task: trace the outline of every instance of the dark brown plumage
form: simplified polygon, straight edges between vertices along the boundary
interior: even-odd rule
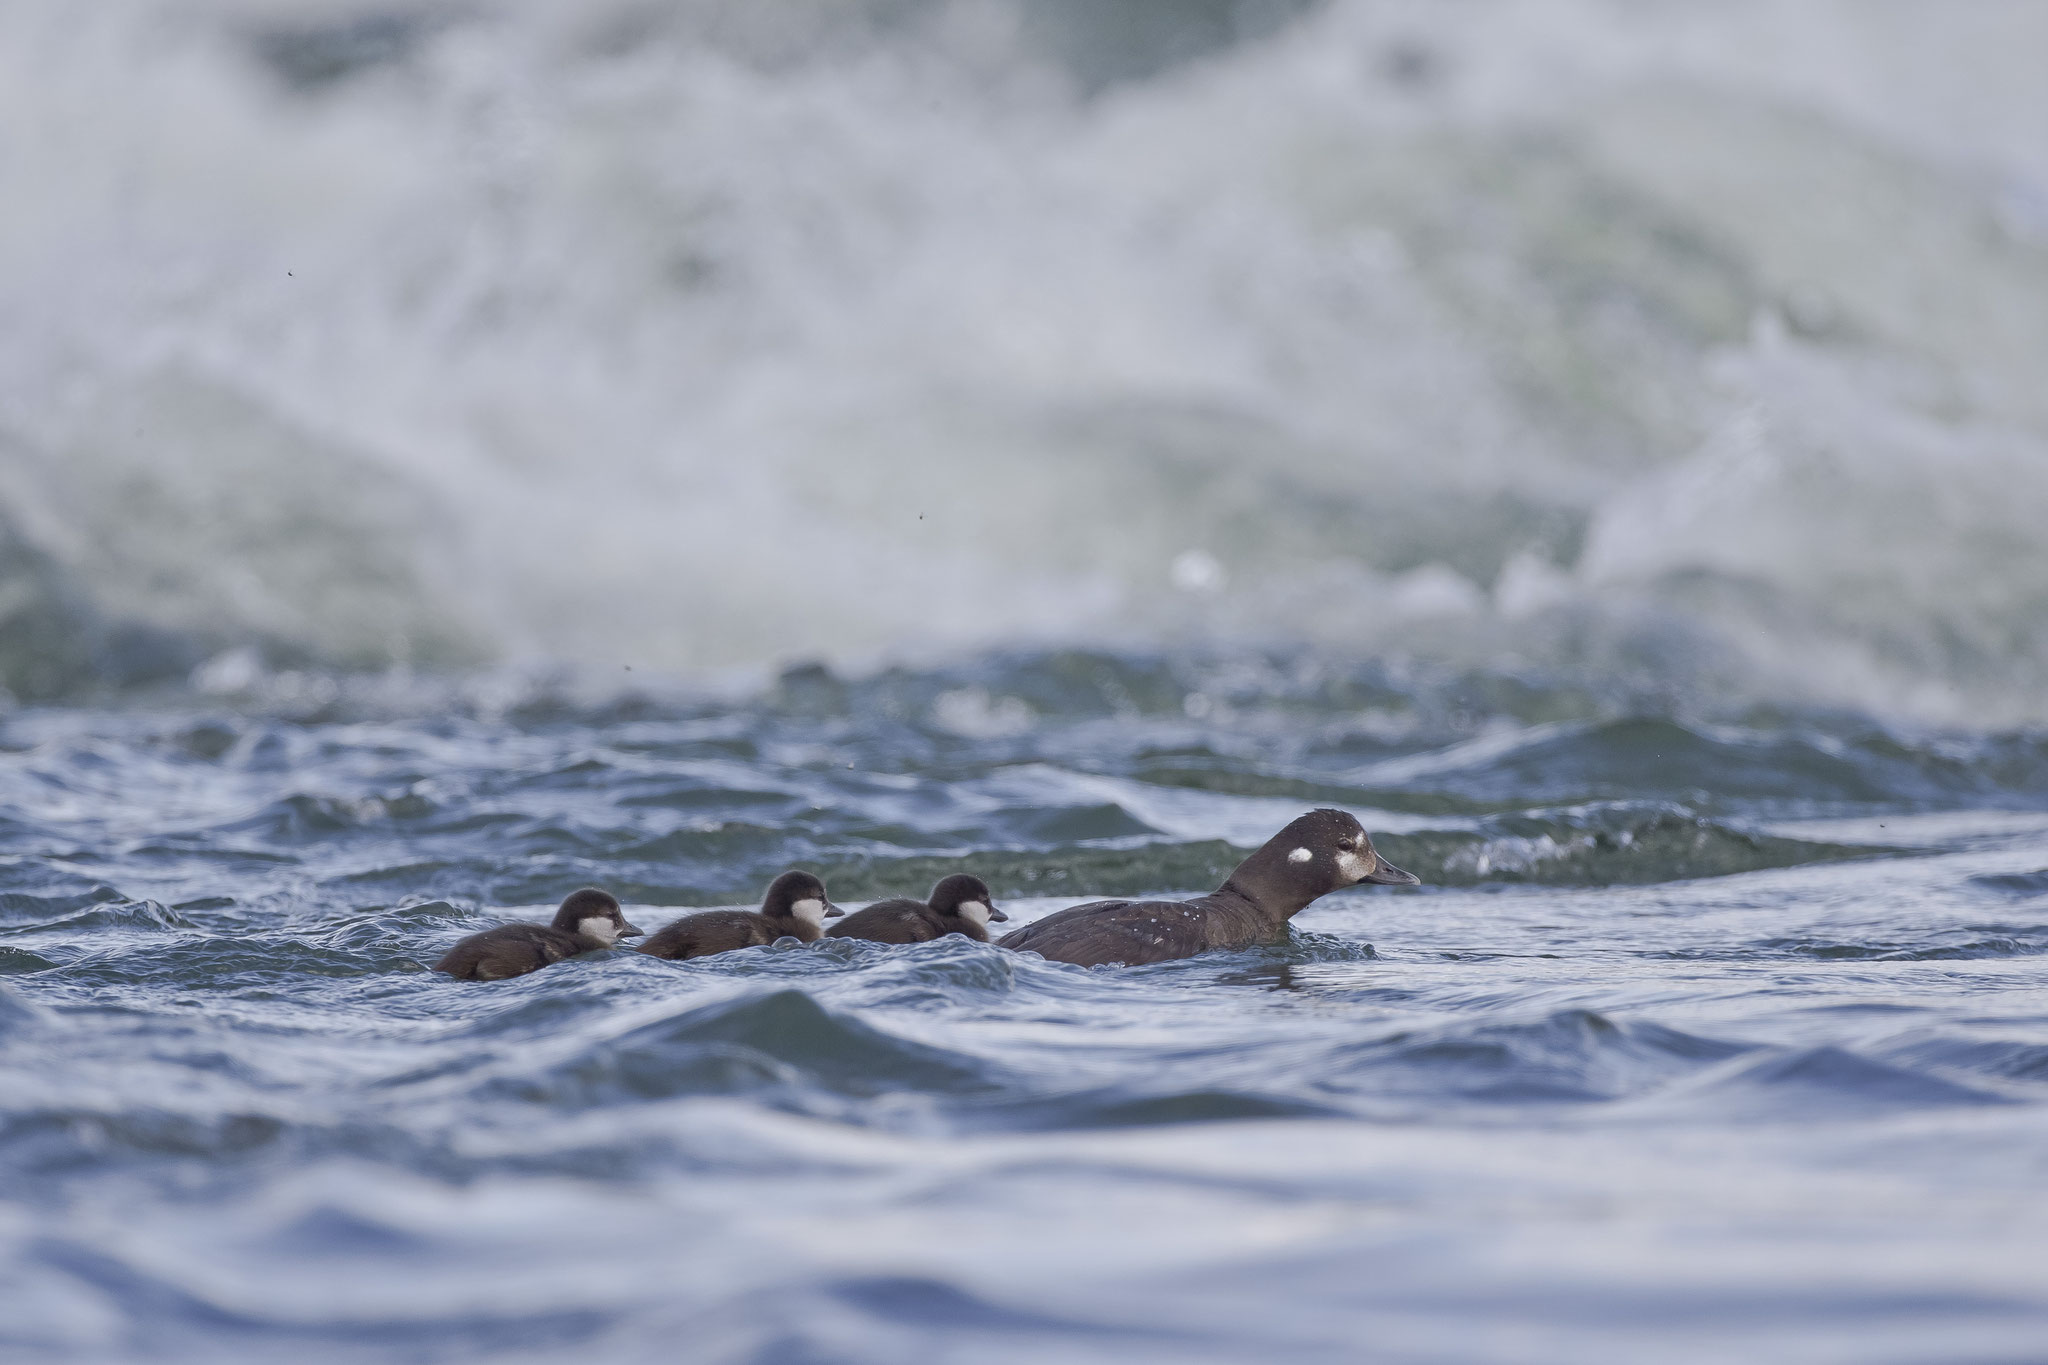
[[[718,910],[688,915],[654,933],[638,950],[645,954],[677,960],[707,956],[752,946],[762,946],[788,936],[809,943],[820,937],[822,920],[845,913],[829,901],[823,881],[809,873],[792,870],[780,875],[768,889],[759,912]]]
[[[987,920],[1004,921],[1009,917],[994,906],[989,890],[981,880],[965,873],[945,877],[933,889],[928,904],[905,898],[880,901],[854,913],[828,931],[829,936],[861,939],[892,944],[906,944],[930,941],[953,933],[988,943]]]
[[[551,925],[515,923],[474,934],[456,943],[432,969],[460,979],[489,981],[523,975],[584,952],[612,947],[619,938],[637,936],[643,932],[625,920],[616,898],[599,888],[584,888],[572,893],[561,903]]]
[[[1299,817],[1239,865],[1218,891],[1191,901],[1099,901],[1063,910],[1006,935],[999,945],[1078,965],[1134,965],[1182,958],[1212,950],[1244,947],[1284,936],[1289,918],[1324,894],[1352,884],[1415,885],[1420,880],[1379,858],[1358,821],[1346,812],[1322,808]]]

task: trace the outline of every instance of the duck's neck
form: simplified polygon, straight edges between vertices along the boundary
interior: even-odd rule
[[[1314,900],[1313,896],[1304,897],[1297,885],[1290,884],[1291,879],[1273,875],[1261,866],[1264,849],[1238,867],[1211,898],[1219,902],[1247,907],[1268,921],[1276,924],[1285,923]]]
[[[778,936],[793,937],[806,944],[821,938],[822,928],[808,919],[793,915],[766,915]]]

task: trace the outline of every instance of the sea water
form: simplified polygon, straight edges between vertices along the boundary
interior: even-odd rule
[[[2040,735],[1924,740],[1824,718],[1749,728],[1627,717],[1431,719],[1431,706],[1479,700],[1442,679],[1404,708],[1384,675],[1274,659],[1262,671],[1059,652],[847,683],[814,669],[747,700],[445,696],[420,716],[340,698],[314,711],[33,709],[0,724],[6,891],[0,894],[0,1168],[6,1189],[1,1337],[25,1359],[1188,1360],[2036,1360],[2048,1323],[2048,749]],[[843,903],[921,891],[956,867],[984,876],[1016,925],[1089,894],[1205,889],[1295,813],[1331,803],[1355,811],[1422,890],[1337,892],[1298,917],[1287,942],[1138,969],[1080,969],[978,943],[777,945],[684,964],[603,952],[502,984],[457,983],[425,969],[457,937],[513,918],[540,919],[575,885],[610,886],[650,931],[690,906],[748,903],[785,866],[817,869]]]

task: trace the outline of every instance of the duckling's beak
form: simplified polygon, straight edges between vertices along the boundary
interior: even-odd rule
[[[643,936],[645,931],[629,922],[625,922],[618,937],[625,938]]]
[[[824,918],[830,918],[843,916],[845,911],[834,903],[827,901],[824,916]]]
[[[989,917],[992,922],[1008,922],[1009,916],[991,903],[989,905]]]
[[[1366,884],[1397,886],[1410,886],[1421,884],[1419,878],[1389,863],[1383,858],[1376,857],[1373,871],[1362,880]]]

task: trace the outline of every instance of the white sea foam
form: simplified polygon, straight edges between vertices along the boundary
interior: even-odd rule
[[[459,12],[23,0],[0,17],[0,574],[41,658],[71,622],[83,670],[106,632],[140,621],[204,654],[251,643],[344,666],[559,657],[671,670],[1038,640],[1292,639],[1619,675],[1976,724],[2047,719],[2048,239],[2025,208],[2048,201],[2047,13],[2033,3],[1626,6],[1603,0],[1458,5],[1337,0],[1271,32],[1135,78],[1088,66],[1050,13],[986,3],[843,6],[480,6]]]

